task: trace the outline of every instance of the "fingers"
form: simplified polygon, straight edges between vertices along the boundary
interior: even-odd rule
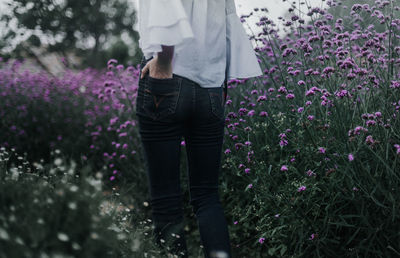
[[[148,70],[148,63],[147,63],[142,70],[141,76],[141,80],[144,76],[144,75]]]

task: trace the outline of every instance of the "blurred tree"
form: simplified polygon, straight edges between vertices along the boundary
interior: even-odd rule
[[[46,47],[46,51],[61,53],[64,57],[68,53],[72,53],[82,57],[82,66],[91,66],[97,68],[103,68],[107,59],[114,53],[118,53],[118,57],[112,58],[123,58],[125,62],[139,61],[143,54],[137,44],[139,35],[133,28],[136,21],[136,11],[129,0],[43,0],[39,1],[25,0],[10,0],[7,4],[10,8],[10,13],[2,15],[0,20],[6,23],[9,31],[4,37],[0,49],[11,45],[3,42],[11,43],[18,37],[21,31],[28,32],[33,35],[23,45]],[[17,57],[25,47],[17,47],[13,49]],[[125,44],[125,49],[121,44],[121,36],[125,42],[129,42],[129,46]],[[128,52],[129,47],[135,48],[131,57]],[[16,22],[17,29],[10,25]]]
[[[126,63],[128,62],[129,52],[129,46],[124,43],[124,41],[120,40],[119,40],[111,47],[108,53],[108,55],[109,55],[107,59],[109,59],[113,58],[117,60],[121,63]]]

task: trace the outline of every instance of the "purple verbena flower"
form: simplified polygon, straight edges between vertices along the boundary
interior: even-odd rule
[[[306,190],[306,186],[302,185],[304,186],[300,186],[297,191],[300,192],[301,192]]]

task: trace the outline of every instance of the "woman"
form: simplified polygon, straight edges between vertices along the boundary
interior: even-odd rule
[[[211,0],[139,0],[139,45],[144,55],[141,65],[136,111],[147,168],[155,241],[160,246],[165,245],[170,248],[170,252],[181,257],[188,257],[184,232],[182,195],[180,187],[180,156],[182,136],[186,144],[190,199],[198,224],[205,257],[231,257],[230,241],[227,224],[219,198],[218,181],[220,171],[225,120],[225,104],[227,89],[227,80],[231,78],[247,78],[263,75],[252,46],[236,13],[234,0],[219,1]]]

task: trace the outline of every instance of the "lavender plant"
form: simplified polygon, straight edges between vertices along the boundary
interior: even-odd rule
[[[226,120],[229,134],[226,143],[223,185],[224,199],[232,224],[231,228],[237,252],[244,257],[335,257],[352,256],[393,257],[400,254],[400,249],[398,204],[400,197],[397,191],[399,183],[399,111],[400,107],[399,80],[400,49],[398,45],[400,25],[399,7],[395,6],[393,1],[376,1],[373,6],[357,4],[348,7],[350,14],[346,17],[335,17],[329,13],[345,9],[346,1],[328,1],[329,10],[308,7],[308,13],[302,13],[296,4],[289,9],[290,16],[288,20],[282,19],[282,23],[290,33],[283,38],[279,37],[277,26],[265,16],[261,17],[258,25],[263,27],[263,33],[253,37],[263,45],[257,48],[265,75],[251,83],[241,85],[242,81],[231,81],[232,93],[241,92],[233,101],[227,101],[231,109]],[[362,21],[362,16],[373,19],[387,27],[384,32],[375,31],[373,24],[355,23],[354,20]],[[309,24],[305,24],[305,14],[312,20]]]

